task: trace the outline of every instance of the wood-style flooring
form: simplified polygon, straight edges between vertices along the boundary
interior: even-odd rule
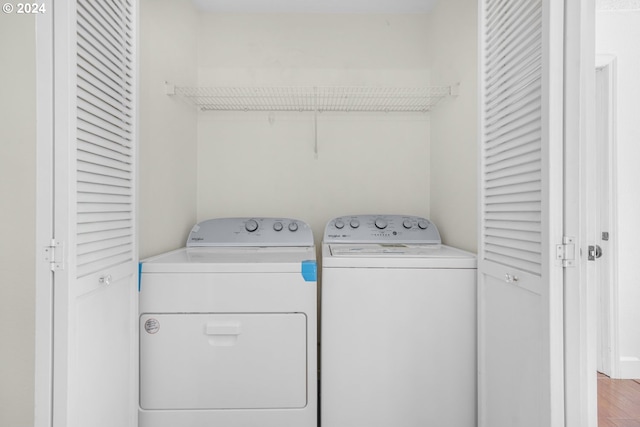
[[[598,427],[640,427],[640,380],[626,380],[612,379],[598,372],[597,389],[598,387]]]

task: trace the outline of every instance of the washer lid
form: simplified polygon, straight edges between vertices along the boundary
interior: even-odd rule
[[[323,268],[339,267],[338,268],[471,268],[476,268],[477,264],[475,254],[444,245],[422,244],[324,244],[323,249]]]
[[[365,256],[370,257],[435,257],[450,256],[450,252],[443,249],[443,245],[423,244],[334,244],[330,246],[332,256],[353,257]]]

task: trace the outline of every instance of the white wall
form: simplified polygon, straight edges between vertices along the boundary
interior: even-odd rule
[[[35,129],[36,110],[35,89],[35,20],[32,16],[1,13],[0,18],[0,129],[0,198],[2,206],[0,210],[0,297],[0,427],[25,427],[33,425],[34,336],[35,281],[34,264],[36,260],[35,243],[35,151],[36,136]]]
[[[640,159],[640,103],[640,48],[637,41],[640,40],[640,5],[636,5],[636,10],[599,10],[596,15],[596,41],[598,54],[609,54],[617,56],[617,121],[615,128],[617,147],[617,168],[615,172],[618,185],[618,235],[611,238],[618,240],[619,268],[618,274],[619,340],[622,376],[628,378],[640,378],[640,311],[638,307],[640,300],[640,270],[637,263],[640,258],[640,222],[640,193],[637,188],[637,183],[640,179],[640,171],[638,167]]]
[[[477,114],[477,0],[447,0],[439,2],[430,14],[429,25],[430,50],[432,57],[432,68],[431,75],[433,84],[445,84],[460,83],[458,97],[446,99],[431,112],[431,218],[439,227],[444,243],[474,252],[477,252]]]
[[[196,111],[178,99],[165,95],[164,81],[187,86],[196,84],[197,74],[197,14],[190,0],[142,0],[140,6],[140,92],[139,207],[139,238],[141,258],[184,246],[188,232],[196,220],[196,143]]]
[[[198,118],[198,220],[220,216],[293,216],[311,223],[319,243],[325,223],[334,216],[358,213],[402,213],[429,216],[429,116],[424,114],[320,113],[318,120],[318,157],[314,156],[313,113],[233,113],[201,112]],[[295,15],[203,14],[200,21],[201,35],[199,42],[199,85],[204,86],[344,85],[423,86],[429,84],[428,15]]]

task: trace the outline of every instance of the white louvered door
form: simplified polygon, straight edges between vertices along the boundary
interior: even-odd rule
[[[136,157],[136,0],[78,0],[51,4],[54,15],[54,237],[61,245],[64,256],[54,274],[53,339],[53,427],[132,427],[137,425],[136,407],[137,397],[137,266],[135,189]]]
[[[562,295],[563,291],[562,261],[556,259],[556,245],[562,243],[563,187],[563,2],[552,0],[479,0],[480,58],[480,202],[478,298],[479,425],[483,427],[556,427],[564,424],[563,341]]]

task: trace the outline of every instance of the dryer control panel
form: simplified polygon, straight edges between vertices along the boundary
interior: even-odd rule
[[[324,243],[394,243],[441,244],[441,239],[437,227],[427,219],[422,217],[402,215],[353,215],[337,217],[328,222],[325,228]]]
[[[199,223],[192,228],[186,243],[186,247],[232,247],[237,246],[260,247],[305,247],[314,245],[313,234],[310,226],[303,221],[289,218],[269,218],[247,217],[245,218],[220,218],[207,220]]]

